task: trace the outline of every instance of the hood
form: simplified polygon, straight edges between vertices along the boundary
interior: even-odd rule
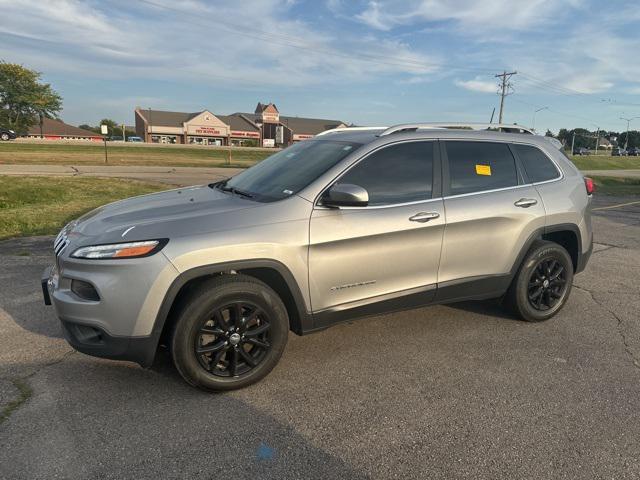
[[[206,186],[199,186],[178,189],[135,197],[105,205],[86,214],[66,227],[69,236],[73,243],[84,245],[97,242],[95,237],[99,237],[99,243],[120,242],[161,238],[168,238],[182,233],[187,234],[196,226],[198,230],[213,231],[222,226],[214,218],[222,214],[259,207],[260,203]]]

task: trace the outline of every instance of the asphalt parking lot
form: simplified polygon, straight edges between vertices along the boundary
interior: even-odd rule
[[[149,371],[127,363],[101,360],[73,352],[63,340],[52,308],[42,304],[39,280],[42,269],[52,261],[50,237],[0,242],[0,401],[13,409],[0,427],[0,478],[354,478],[640,478],[640,221],[640,199],[597,197],[594,215],[595,252],[586,271],[576,277],[571,297],[561,314],[547,323],[531,324],[512,319],[489,301],[427,308],[355,321],[306,337],[292,336],[280,365],[260,384],[229,394],[206,394],[186,386],[164,353]]]

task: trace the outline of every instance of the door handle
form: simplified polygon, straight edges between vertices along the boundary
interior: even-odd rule
[[[521,198],[521,199],[515,202],[514,205],[518,207],[527,208],[531,206],[535,205],[538,203],[536,199]]]
[[[427,222],[433,219],[436,219],[440,217],[440,214],[436,212],[420,212],[410,217],[409,220],[411,221],[423,223]]]

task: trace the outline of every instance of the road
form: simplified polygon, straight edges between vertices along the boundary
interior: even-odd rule
[[[640,169],[618,169],[616,170],[585,170],[582,172],[586,175],[599,176],[613,177],[622,178],[640,178]]]
[[[262,383],[229,394],[205,394],[183,383],[164,353],[149,371],[127,363],[102,360],[72,352],[63,340],[52,308],[42,305],[39,280],[41,270],[52,261],[50,237],[0,242],[0,395],[5,406],[23,394],[24,400],[0,426],[0,478],[23,479],[80,478],[267,478],[282,479],[319,478],[467,478],[471,479],[640,478],[640,262],[640,204],[617,207],[630,199],[596,198],[594,226],[597,245],[586,271],[577,276],[571,297],[563,311],[551,321],[535,324],[515,320],[488,301],[427,308],[355,321],[304,337],[291,336],[282,361]]]
[[[0,175],[9,175],[80,176],[117,177],[158,182],[181,186],[200,184],[226,178],[240,172],[240,168],[206,167],[163,167],[141,166],[80,166],[58,165],[0,165]],[[584,175],[619,177],[640,178],[640,170],[590,170],[584,171]]]
[[[0,164],[0,175],[9,175],[22,176],[26,175],[45,176],[84,176],[122,178],[156,182],[179,186],[195,185],[224,179],[234,175],[242,170],[238,168],[214,167],[173,167],[151,166],[99,166],[39,165],[24,165]]]

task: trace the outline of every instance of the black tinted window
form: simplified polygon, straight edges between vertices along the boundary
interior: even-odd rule
[[[409,142],[386,147],[372,154],[363,160],[341,177],[338,183],[345,183],[358,185],[366,189],[369,195],[369,205],[384,205],[416,201],[431,198],[434,151],[435,142]]]
[[[446,149],[449,162],[450,184],[450,194],[454,195],[508,187],[518,185],[517,172],[514,159],[507,145],[502,143],[453,141],[446,141]]]
[[[520,145],[514,144],[513,147],[523,166],[530,182],[540,182],[553,179],[560,176],[555,166],[552,162],[542,151],[535,147],[526,145]]]

